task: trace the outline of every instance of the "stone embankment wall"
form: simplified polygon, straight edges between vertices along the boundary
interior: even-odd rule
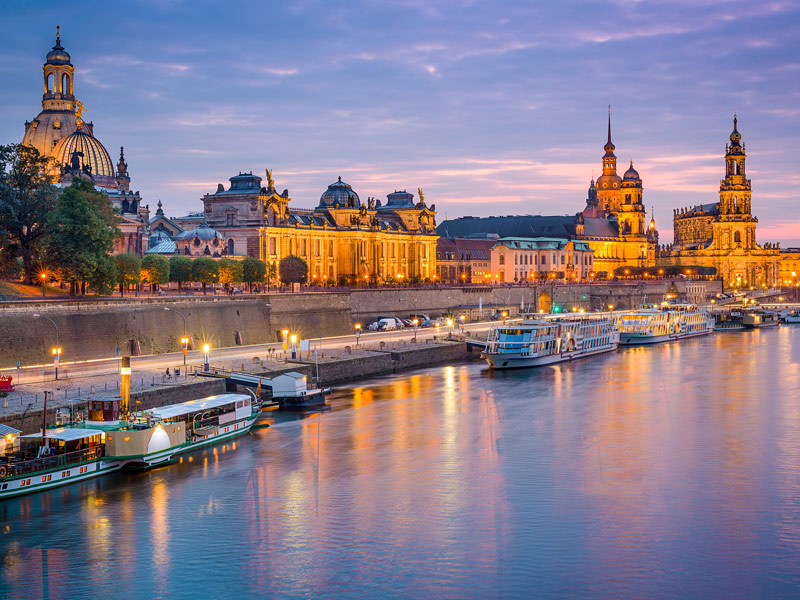
[[[619,309],[662,300],[670,282],[631,283],[580,285],[546,285],[526,287],[407,288],[355,290],[351,292],[280,294],[238,298],[218,297],[151,298],[99,301],[52,302],[25,302],[0,304],[0,367],[14,367],[18,359],[23,365],[50,363],[49,349],[55,345],[55,330],[49,321],[32,317],[35,312],[53,319],[59,327],[59,344],[63,349],[62,360],[69,361],[111,357],[130,353],[153,354],[180,350],[179,340],[184,332],[184,323],[177,310],[186,317],[186,328],[195,349],[208,342],[213,348],[279,341],[281,329],[289,329],[302,339],[352,333],[355,322],[367,323],[382,315],[407,316],[414,313],[424,313],[434,317],[483,305],[485,315],[498,305],[515,312],[522,303],[537,309],[540,298],[549,297],[552,303],[566,307],[598,308],[612,304]],[[720,282],[706,282],[708,294],[720,291]],[[685,290],[686,282],[675,283],[680,294]]]

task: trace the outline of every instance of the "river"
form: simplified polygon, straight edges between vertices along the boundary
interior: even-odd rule
[[[331,396],[332,411],[301,418],[276,415],[273,426],[150,472],[120,474],[0,503],[0,598],[240,598],[257,597],[390,598],[786,598],[800,595],[800,327],[783,327],[721,334],[648,348],[632,348],[555,367],[495,373],[478,363],[436,367],[341,387]]]

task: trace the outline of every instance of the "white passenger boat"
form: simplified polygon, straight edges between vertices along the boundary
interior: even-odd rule
[[[544,366],[615,350],[619,343],[619,334],[608,315],[553,316],[537,315],[528,315],[521,324],[496,326],[490,329],[484,349],[481,355],[493,369],[503,369]]]
[[[652,344],[709,334],[714,330],[714,318],[707,312],[690,305],[669,305],[661,308],[622,313],[617,316],[616,323],[619,328],[621,345],[631,345]]]
[[[800,311],[792,310],[783,315],[783,322],[789,324],[796,324],[800,323]]]
[[[260,413],[260,405],[254,395],[236,394],[223,394],[128,414],[127,419],[120,417],[120,399],[88,400],[88,411],[68,412],[72,417],[66,425],[40,433],[14,437],[6,441],[6,452],[0,455],[0,500],[11,497],[43,490],[99,476],[127,467],[144,468],[167,462],[180,454],[224,441],[248,432]]]
[[[238,394],[222,394],[146,410],[133,414],[130,428],[111,433],[105,437],[109,455],[123,461],[125,467],[148,467],[169,461],[177,455],[234,438],[248,432],[260,414],[260,405],[254,395]]]
[[[11,442],[13,446],[0,456],[0,499],[36,492],[108,474],[121,468],[120,461],[105,456],[105,432],[91,428],[62,427],[54,429],[48,429],[44,435],[40,433],[15,437]]]

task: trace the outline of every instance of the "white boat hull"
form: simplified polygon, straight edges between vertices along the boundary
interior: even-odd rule
[[[139,457],[128,458],[123,461],[123,466],[130,468],[147,468],[168,462],[179,455],[228,440],[235,437],[248,433],[258,417],[259,413],[255,413],[246,419],[222,425],[213,432],[200,436],[196,436],[192,441]]]
[[[620,345],[647,345],[660,343],[670,341],[675,341],[687,338],[705,335],[713,333],[714,328],[702,329],[704,330],[676,333],[665,335],[650,335],[625,332],[620,333]]]
[[[10,478],[0,479],[0,500],[59,487],[101,476],[119,470],[122,466],[119,461],[101,459],[81,464],[80,463],[46,471],[40,471]]]
[[[585,351],[579,350],[563,352],[540,357],[533,357],[517,353],[502,353],[494,354],[483,352],[480,356],[486,360],[490,367],[500,370],[506,369],[538,367],[551,365],[569,361],[579,358],[610,352],[616,350],[618,345],[614,344]]]

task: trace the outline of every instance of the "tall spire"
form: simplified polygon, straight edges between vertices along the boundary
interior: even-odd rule
[[[614,156],[613,152],[615,147],[611,139],[611,107],[609,104],[608,111],[608,133],[607,142],[604,147],[606,157],[612,157]]]
[[[56,44],[59,45],[60,45],[60,25],[57,25],[57,35]]]

